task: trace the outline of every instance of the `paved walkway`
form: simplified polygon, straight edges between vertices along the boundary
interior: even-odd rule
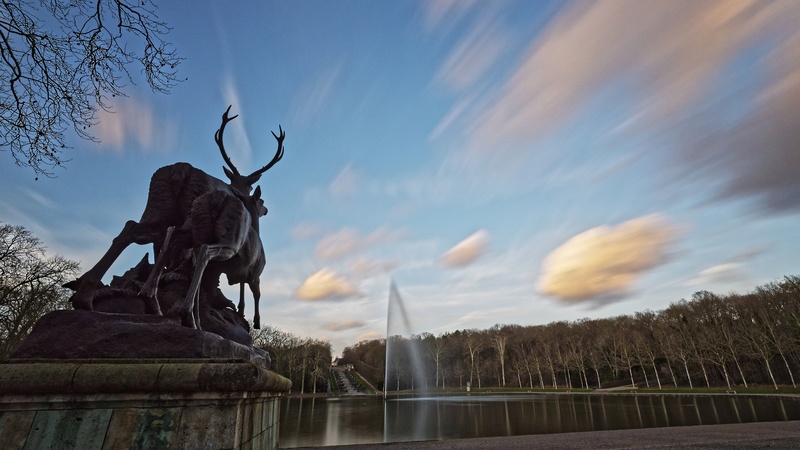
[[[450,440],[337,446],[327,447],[305,447],[305,449],[348,450],[436,450],[459,449],[501,450],[524,449],[673,449],[682,448],[723,449],[800,449],[800,420],[787,422],[764,422],[740,424],[711,425],[572,433]]]

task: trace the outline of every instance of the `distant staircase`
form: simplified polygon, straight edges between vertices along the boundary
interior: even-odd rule
[[[362,389],[359,383],[355,379],[348,368],[343,367],[332,367],[334,378],[340,391],[342,396],[353,395],[367,395]]]

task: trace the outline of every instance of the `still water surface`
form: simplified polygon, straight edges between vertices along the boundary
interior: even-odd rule
[[[389,399],[385,404],[382,398],[369,396],[332,398],[282,398],[280,425],[280,448],[316,446],[519,435],[674,426],[772,421],[800,420],[800,399],[781,397],[751,396],[654,395],[619,395],[539,394],[538,395],[460,396]]]

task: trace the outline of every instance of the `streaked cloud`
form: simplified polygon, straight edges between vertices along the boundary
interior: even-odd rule
[[[385,334],[377,331],[370,331],[365,333],[358,335],[355,340],[356,343],[369,340],[383,339],[386,337]]]
[[[692,286],[697,286],[706,288],[710,285],[727,282],[733,282],[744,278],[744,268],[742,264],[738,263],[724,263],[702,270],[689,284]]]
[[[301,241],[309,239],[318,236],[323,232],[322,228],[318,225],[312,223],[305,222],[294,225],[290,230],[290,235],[293,240],[297,241]]]
[[[28,188],[20,187],[19,190],[33,202],[43,208],[52,209],[56,206],[52,199],[45,196],[40,193]]]
[[[433,0],[422,3],[423,11],[422,9],[424,26],[429,29],[436,29],[441,27],[446,21],[456,21],[460,19],[479,2],[475,0]]]
[[[337,232],[323,237],[318,243],[314,253],[316,258],[323,261],[328,261],[337,260],[356,252],[379,244],[396,240],[405,234],[401,231],[393,230],[386,227],[381,227],[366,235],[359,234],[356,230],[349,228],[344,228]]]
[[[397,265],[394,261],[382,260],[377,260],[364,256],[359,256],[349,263],[349,269],[353,276],[360,279],[370,278],[379,275],[386,273],[394,269]]]
[[[329,104],[332,94],[335,90],[339,82],[344,66],[344,62],[337,62],[326,69],[318,72],[315,77],[308,80],[298,90],[293,98],[289,113],[291,120],[300,124],[306,124],[322,113]]]
[[[625,90],[615,112],[626,116],[613,131],[619,138],[668,133],[678,143],[666,157],[672,173],[666,178],[674,183],[684,183],[686,178],[704,185],[703,193],[717,200],[752,198],[767,211],[800,211],[800,154],[795,149],[800,136],[800,112],[796,107],[800,99],[800,9],[795,1],[695,1],[691,0],[651,1],[608,0],[596,2],[575,2],[562,9],[533,40],[509,77],[478,98],[466,92],[443,117],[432,136],[441,136],[447,128],[468,138],[464,153],[492,162],[500,156],[511,161],[537,149],[533,143],[568,123],[609,88]],[[447,3],[430,8],[432,18],[445,13],[452,7]],[[453,55],[443,67],[461,67]],[[508,171],[514,164],[496,167]]]
[[[599,297],[623,297],[644,272],[664,263],[667,259],[669,248],[677,234],[677,228],[658,215],[648,215],[613,226],[602,226],[590,229],[571,238],[554,250],[544,259],[537,287],[542,293],[570,302],[578,302]]]
[[[319,241],[315,249],[315,256],[322,261],[339,259],[357,250],[362,244],[360,235],[354,230],[349,228],[345,228],[334,234],[325,236]]]
[[[348,164],[339,172],[329,186],[329,191],[332,197],[338,199],[351,196],[357,192],[360,178],[357,172],[352,168],[352,164]]]
[[[176,133],[174,123],[162,117],[157,118],[152,106],[138,101],[131,97],[114,99],[111,112],[101,110],[97,113],[99,121],[94,130],[95,135],[100,141],[100,149],[119,151],[126,149],[134,149],[146,152],[168,152],[174,144]]]
[[[474,262],[488,250],[490,240],[489,233],[485,230],[481,229],[460,242],[443,254],[440,258],[441,265],[448,268],[453,268],[466,266]]]
[[[327,323],[323,325],[323,329],[330,331],[342,331],[354,329],[363,327],[365,324],[360,321],[349,319],[338,322],[333,322]]]
[[[621,76],[629,76],[635,87],[640,109],[647,109],[660,117],[680,111],[703,94],[724,64],[758,32],[763,32],[770,22],[769,17],[783,9],[771,3],[754,1],[724,2],[699,2],[691,1],[645,2],[612,0],[592,3],[579,2],[560,14],[532,44],[527,56],[514,74],[502,88],[501,93],[482,119],[478,134],[481,139],[514,136],[529,138],[560,123],[572,115],[598,91]]]
[[[295,297],[301,300],[311,300],[340,299],[356,297],[360,297],[363,295],[347,280],[328,268],[324,268],[307,277],[294,293]]]
[[[501,25],[490,17],[477,22],[471,32],[466,35],[446,59],[440,68],[437,76],[442,83],[448,87],[457,90],[467,89],[482,77],[503,54],[507,46],[506,37]]]
[[[756,103],[752,114],[731,131],[721,129],[685,147],[680,160],[690,168],[702,162],[704,157],[714,172],[698,172],[695,182],[701,183],[710,176],[719,178],[723,183],[715,198],[724,200],[742,198],[752,199],[766,212],[780,213],[800,211],[800,152],[797,144],[800,140],[800,111],[797,107],[800,102],[800,53],[795,49],[800,48],[800,33],[794,43],[795,53],[792,60],[787,53],[784,65],[795,64],[795,71],[772,84]]]
[[[225,149],[235,166],[243,172],[249,173],[248,168],[252,166],[253,153],[251,144],[246,129],[246,120],[247,114],[241,110],[243,103],[240,98],[239,89],[235,79],[232,74],[229,73],[224,76],[221,88],[225,106],[232,106],[228,117],[239,116],[227,124],[224,134],[224,141]],[[221,117],[225,110],[218,111],[220,119],[217,126],[221,125]],[[268,161],[264,161],[261,165],[265,164]]]

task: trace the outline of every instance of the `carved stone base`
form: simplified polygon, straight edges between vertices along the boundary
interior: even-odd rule
[[[100,450],[113,449],[183,449],[226,448],[272,450],[278,447],[279,400],[282,393],[288,391],[291,385],[289,380],[249,362],[233,361],[171,360],[68,360],[0,363],[0,441],[3,449],[45,448]]]
[[[165,317],[152,315],[103,313],[81,310],[49,312],[39,320],[30,334],[11,354],[12,359],[35,359],[164,358],[168,359],[187,358],[202,358],[250,361],[265,369],[270,367],[270,357],[265,351],[225,339],[216,334],[184,327]]]

